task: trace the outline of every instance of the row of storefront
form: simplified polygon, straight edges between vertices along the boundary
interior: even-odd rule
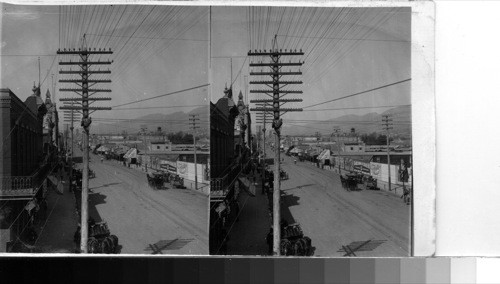
[[[387,152],[366,152],[362,151],[354,152],[337,151],[329,149],[325,149],[320,146],[300,145],[286,150],[286,154],[294,156],[301,161],[307,161],[315,163],[317,166],[326,169],[331,169],[337,171],[359,173],[365,175],[370,176],[378,181],[380,189],[384,190],[388,189],[389,175],[390,172],[391,184],[404,185],[410,185],[412,181],[412,151],[390,152],[390,171],[388,165]]]
[[[226,244],[230,237],[230,230],[231,226],[235,221],[239,213],[238,197],[244,186],[239,179],[241,174],[248,171],[250,164],[251,149],[252,142],[250,128],[251,130],[251,122],[248,108],[243,102],[243,98],[240,91],[237,105],[233,100],[232,89],[224,89],[224,96],[218,100],[216,104],[211,103],[210,112],[210,125],[211,129],[210,136],[211,143],[210,152],[211,156],[210,197],[210,217],[209,246],[210,254],[226,254]]]
[[[196,174],[198,185],[197,190],[209,195],[210,168],[209,163],[210,159],[206,151],[197,153],[196,163],[194,163],[194,153],[177,152],[181,154],[174,154],[176,151],[146,151],[142,152],[136,147],[120,144],[118,145],[109,143],[105,145],[94,146],[95,153],[105,156],[108,159],[112,159],[120,161],[126,166],[131,166],[140,167],[147,171],[163,171],[178,176],[184,180],[184,186],[191,189],[195,189],[195,174]]]
[[[1,182],[0,193],[0,252],[21,252],[27,246],[23,245],[36,234],[33,230],[33,226],[40,218],[38,213],[43,206],[49,188],[53,185],[49,178],[57,169],[59,164],[58,149],[59,145],[58,117],[55,105],[51,101],[51,96],[48,90],[45,103],[41,97],[40,87],[33,87],[33,93],[23,102],[9,89],[0,89],[1,100],[0,105],[1,122],[0,124],[3,142],[0,146],[0,178]]]

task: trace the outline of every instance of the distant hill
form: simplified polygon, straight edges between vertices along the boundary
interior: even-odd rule
[[[167,133],[183,131],[184,132],[189,132],[189,115],[194,114],[198,114],[199,132],[200,134],[204,134],[208,133],[209,126],[208,122],[209,110],[208,106],[206,107],[199,107],[187,113],[181,111],[169,114],[161,114],[159,113],[146,115],[141,117],[133,118],[129,121],[125,121],[114,123],[99,124],[99,133],[120,133],[125,130],[130,134],[135,134],[139,132],[142,126],[147,126],[149,131],[154,131],[159,127],[161,127],[163,131]]]
[[[391,115],[395,124],[391,133],[407,135],[411,134],[411,124],[397,124],[398,121],[411,122],[411,106],[403,106],[390,109],[382,113],[378,113],[374,112],[363,115],[346,115],[330,119],[331,123],[316,123],[304,124],[300,127],[288,125],[285,121],[282,132],[286,135],[314,135],[316,131],[326,134],[333,131],[333,127],[338,126],[344,131],[349,131],[350,128],[355,128],[356,132],[362,134],[376,132],[382,133],[382,115]],[[161,127],[163,131],[168,133],[181,131],[185,132],[189,131],[189,114],[198,114],[200,125],[200,134],[209,134],[209,106],[197,108],[187,113],[181,111],[170,114],[162,114],[158,113],[143,116],[124,122],[101,124],[99,127],[99,133],[120,133],[124,130],[130,134],[139,132],[142,125],[147,125],[149,131],[155,131],[157,127]],[[365,122],[375,122],[368,124]],[[326,129],[323,131],[318,129]]]
[[[378,113],[374,112],[363,115],[346,115],[342,116],[318,123],[303,124],[299,127],[295,126],[287,126],[285,121],[283,128],[283,132],[287,135],[314,135],[316,131],[326,134],[328,132],[333,132],[334,127],[339,126],[343,132],[348,131],[352,128],[355,128],[355,131],[359,134],[376,132],[383,133],[382,121],[383,115],[391,115],[394,123],[392,133],[403,135],[411,135],[411,114],[411,106],[401,106],[386,111],[382,113]],[[319,129],[326,129],[323,131]]]

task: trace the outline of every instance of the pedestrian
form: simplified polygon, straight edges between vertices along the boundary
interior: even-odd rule
[[[273,228],[272,225],[266,237],[266,242],[268,246],[268,255],[272,255],[273,253]]]
[[[76,251],[78,252],[80,251],[79,246],[80,248],[81,232],[81,228],[79,224],[74,234],[74,242],[76,247]]]

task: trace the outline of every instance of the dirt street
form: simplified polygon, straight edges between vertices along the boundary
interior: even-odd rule
[[[128,168],[112,160],[101,162],[99,156],[91,155],[91,169],[95,171],[97,177],[90,179],[89,208],[89,215],[97,221],[106,221],[112,234],[118,235],[122,254],[190,254],[204,255],[208,254],[208,196],[188,189],[171,189],[157,190],[149,187],[146,177],[146,173],[134,168]]]

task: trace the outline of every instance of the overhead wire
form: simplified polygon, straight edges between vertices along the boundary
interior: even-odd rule
[[[183,92],[200,88],[211,85],[207,83],[208,84],[205,84],[189,88],[184,89],[177,91],[172,92],[165,94],[152,97],[134,101],[127,103],[117,105],[113,106],[113,108],[123,106],[137,103],[141,102],[158,98],[168,96],[175,94],[177,94]]]
[[[303,107],[303,109],[312,107],[332,102],[352,97],[371,92],[385,88],[407,82],[411,81],[411,77],[407,79],[402,80],[392,83],[388,84],[374,88],[366,90],[352,94],[340,97],[330,100],[325,101],[323,102],[310,105]]]

